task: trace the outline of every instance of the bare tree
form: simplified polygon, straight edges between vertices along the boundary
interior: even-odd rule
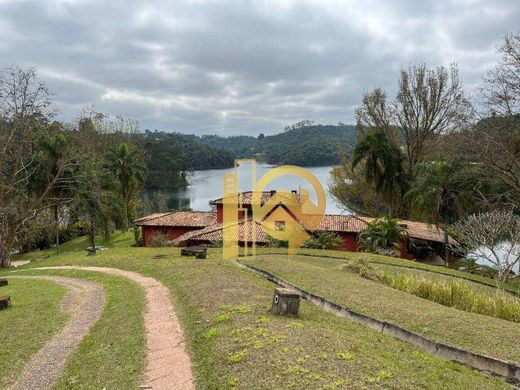
[[[499,281],[505,281],[515,274],[516,268],[520,263],[520,217],[516,215],[511,211],[502,211],[496,210],[490,212],[474,214],[460,221],[453,225],[453,229],[457,232],[459,240],[469,248],[469,255],[473,257],[485,259],[497,268]]]
[[[520,33],[515,34],[508,34],[498,46],[498,52],[501,56],[496,66],[487,73],[481,90],[486,110],[477,124],[459,135],[459,140],[455,142],[458,152],[462,151],[470,161],[481,164],[491,179],[497,182],[497,187],[501,190],[491,201],[511,204],[516,208],[520,207]]]
[[[520,112],[520,33],[511,33],[506,35],[501,43],[497,46],[497,50],[501,57],[497,65],[490,70],[484,79],[484,84],[482,88],[489,109],[495,113],[510,115]]]
[[[10,267],[10,254],[16,243],[17,237],[31,219],[34,219],[38,212],[50,206],[48,202],[52,199],[55,188],[63,184],[61,180],[73,157],[70,153],[65,153],[57,159],[54,171],[35,189],[34,182],[40,170],[38,148],[42,132],[49,127],[49,120],[52,116],[49,90],[38,78],[34,69],[23,70],[15,67],[0,72],[0,227],[0,267]]]
[[[381,88],[377,87],[369,93],[364,94],[361,105],[355,110],[358,133],[363,134],[367,131],[375,130],[384,132],[388,139],[397,144],[398,130],[395,126],[392,126],[393,121],[391,116],[392,110],[387,101],[387,96],[385,91]]]
[[[440,140],[440,136],[451,132],[465,124],[471,112],[470,106],[465,97],[456,65],[452,65],[449,70],[443,67],[428,69],[423,63],[401,70],[398,86],[398,92],[394,101],[387,103],[385,90],[378,88],[364,95],[362,102],[356,111],[358,128],[379,130],[385,132],[390,140],[397,142],[398,137],[394,134],[398,130],[404,143],[408,172],[413,177],[414,168],[428,153],[428,147],[434,145]]]

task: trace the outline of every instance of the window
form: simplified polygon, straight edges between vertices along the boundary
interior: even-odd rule
[[[285,231],[285,221],[275,221],[275,230],[278,231]]]

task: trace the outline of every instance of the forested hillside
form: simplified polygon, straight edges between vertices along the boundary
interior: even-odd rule
[[[351,146],[356,143],[356,128],[351,125],[314,125],[292,128],[276,135],[266,136],[261,133],[258,137],[244,136],[222,137],[214,135],[206,135],[199,137],[192,136],[202,143],[217,148],[230,151],[238,158],[257,158],[257,160],[277,165],[288,164],[307,166],[331,165],[339,163],[340,155],[349,151]]]
[[[204,135],[200,136],[147,130],[143,133],[136,135],[145,152],[147,159],[148,173],[146,183],[146,188],[176,187],[187,184],[187,175],[190,171],[197,170],[227,168],[233,166],[234,158],[255,158],[259,161],[277,165],[289,164],[303,166],[318,166],[338,164],[342,153],[347,153],[356,140],[356,131],[354,126],[348,125],[314,125],[308,126],[294,127],[276,135],[265,136],[261,133],[258,137],[246,136],[223,137],[215,135]]]
[[[148,173],[146,181],[146,188],[173,187],[187,185],[187,175],[190,171],[195,170],[225,168],[233,166],[234,154],[228,151],[218,150],[202,143],[194,136],[188,136],[176,133],[170,133],[147,130],[138,136],[147,157],[147,163]]]

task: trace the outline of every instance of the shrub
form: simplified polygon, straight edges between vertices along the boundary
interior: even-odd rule
[[[281,248],[288,248],[288,241],[275,239],[269,236],[267,245],[268,247]]]
[[[154,247],[166,247],[171,246],[171,241],[168,240],[165,234],[161,233],[155,233],[151,238],[149,242],[149,246]]]
[[[349,270],[357,274],[366,279],[378,282],[382,282],[384,277],[382,273],[372,267],[369,262],[366,258],[360,258],[360,259],[349,261],[345,263],[342,267],[342,269]]]
[[[358,235],[358,242],[365,251],[390,256],[396,256],[398,253],[401,233],[405,230],[399,226],[396,219],[387,216],[368,223],[367,227]]]
[[[304,248],[317,249],[336,249],[341,247],[342,241],[341,237],[337,235],[337,234],[333,232],[324,231],[322,232],[318,232],[305,241],[303,245]]]
[[[496,294],[490,295],[475,291],[465,282],[461,282],[454,280],[448,283],[433,281],[422,277],[399,275],[387,272],[383,272],[372,267],[367,259],[363,258],[356,260],[352,260],[344,264],[341,268],[355,273],[366,279],[385,284],[391,287],[440,304],[446,306],[469,312],[482,314],[515,322],[520,322],[520,300],[498,289]]]
[[[135,226],[133,227],[134,239],[135,243],[134,246],[141,247],[145,246],[144,245],[144,241],[141,233],[141,229],[137,226]]]

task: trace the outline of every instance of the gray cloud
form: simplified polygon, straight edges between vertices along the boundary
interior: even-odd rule
[[[63,119],[72,120],[85,107],[93,105],[98,110],[139,120],[142,128],[180,131],[194,133],[245,134],[274,133],[285,125],[303,119],[312,119],[322,123],[353,122],[353,112],[364,91],[378,85],[393,93],[400,67],[422,61],[433,67],[458,62],[463,82],[471,89],[478,85],[484,72],[496,61],[495,45],[505,33],[519,28],[520,8],[518,1],[455,0],[449,1],[374,1],[354,2],[332,1],[178,1],[148,2],[87,0],[77,1],[0,1],[0,66],[34,66],[55,93],[55,100]]]

